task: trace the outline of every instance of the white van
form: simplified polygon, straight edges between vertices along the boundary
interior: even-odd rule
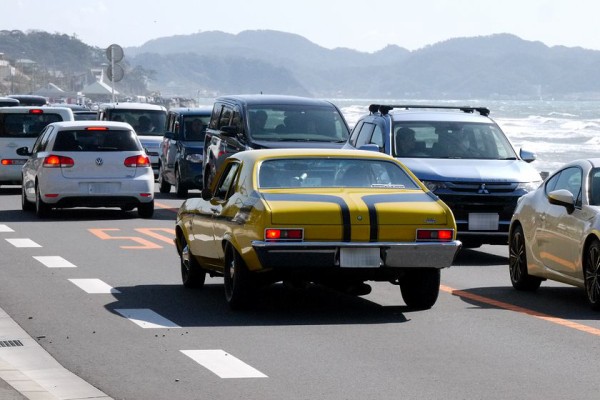
[[[159,159],[159,151],[165,130],[167,111],[165,107],[159,105],[144,103],[124,102],[118,103],[107,103],[99,105],[98,114],[98,120],[119,121],[126,122],[133,126],[151,162],[155,178],[158,177]]]
[[[0,107],[0,185],[20,185],[22,180],[21,170],[28,158],[17,155],[16,149],[22,147],[32,148],[34,143],[41,132],[49,123],[75,120],[71,109],[60,107],[15,106],[17,107]]]

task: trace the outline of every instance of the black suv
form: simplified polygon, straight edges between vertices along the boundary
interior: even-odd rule
[[[210,121],[206,134],[203,160],[204,180],[205,187],[209,187],[219,167],[228,156],[243,150],[267,148],[341,148],[349,136],[349,128],[340,110],[329,101],[301,97],[277,95],[235,95],[217,98],[214,104]]]
[[[211,114],[211,107],[202,108],[173,108],[169,110],[163,140],[160,145],[158,181],[160,193],[169,193],[172,185],[174,186],[178,197],[186,197],[189,189],[202,189],[202,158],[206,128],[209,122]]]

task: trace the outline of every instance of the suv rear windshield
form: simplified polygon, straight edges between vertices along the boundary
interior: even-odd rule
[[[63,119],[59,114],[47,113],[34,114],[28,113],[17,113],[13,114],[9,113],[2,113],[0,116],[0,137],[17,138],[34,138],[38,137],[41,131],[50,123],[62,121]]]
[[[110,111],[109,120],[125,122],[129,123],[134,129],[138,135],[155,136],[163,136],[165,131],[166,113],[162,111],[136,110],[130,109],[114,109]]]
[[[434,122],[396,121],[393,126],[393,156],[398,157],[435,158],[493,159],[516,159],[517,157],[512,147],[504,135],[496,125],[490,124],[462,122]]]
[[[127,130],[75,130],[71,131],[62,131],[58,132],[53,148],[56,151],[140,151],[141,149],[135,139],[135,132]]]
[[[259,106],[249,107],[248,119],[251,137],[257,140],[290,141],[307,141],[342,142],[347,140],[349,133],[341,115],[332,107],[327,107],[296,105],[263,105]]]

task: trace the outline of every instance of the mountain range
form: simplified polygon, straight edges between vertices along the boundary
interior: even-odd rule
[[[451,39],[411,51],[392,44],[372,54],[344,48],[326,49],[296,34],[267,30],[254,30],[231,34],[215,31],[159,38],[147,42],[141,46],[126,48],[125,53],[132,65],[139,65],[154,72],[150,87],[166,94],[177,94],[196,97],[204,93],[218,94],[231,93],[275,93],[305,95],[319,97],[372,98],[419,98],[428,99],[451,98],[487,98],[528,99],[532,98],[589,99],[600,98],[600,52],[577,47],[547,46],[541,42],[527,41],[510,34]]]

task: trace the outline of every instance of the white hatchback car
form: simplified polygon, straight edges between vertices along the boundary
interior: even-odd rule
[[[50,123],[40,135],[30,151],[27,147],[18,148],[17,153],[28,158],[22,170],[22,210],[35,210],[39,217],[46,216],[52,208],[91,207],[119,207],[127,212],[137,207],[139,216],[143,218],[151,218],[154,211],[154,177],[150,162],[132,126],[126,123],[103,121],[74,121]]]

